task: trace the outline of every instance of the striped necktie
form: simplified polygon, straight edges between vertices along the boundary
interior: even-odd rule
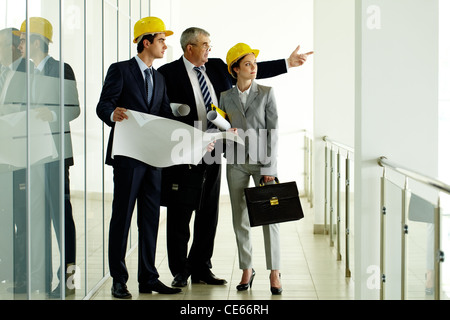
[[[0,66],[0,106],[2,105],[4,98],[5,94],[6,96],[7,84],[8,73],[12,71],[9,68]],[[1,111],[0,109],[0,113],[1,115]]]
[[[0,67],[0,94],[2,90],[6,80],[9,69],[10,68],[8,68],[1,66]]]
[[[199,82],[200,87],[203,97],[206,109],[209,110],[212,103],[212,100],[211,95],[209,91],[207,83],[203,74],[200,67],[194,67],[194,69],[197,73],[197,77]]]
[[[153,88],[152,70],[151,68],[147,68],[144,72],[145,72],[145,82],[147,97],[147,102],[149,106],[152,98]]]

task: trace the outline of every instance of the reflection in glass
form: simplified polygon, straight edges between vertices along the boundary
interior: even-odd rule
[[[0,54],[0,184],[0,300],[23,299],[81,299],[90,293],[108,272],[106,256],[108,235],[105,230],[110,219],[112,203],[112,172],[103,166],[103,131],[101,123],[92,111],[98,100],[104,78],[103,69],[118,59],[132,58],[136,47],[130,46],[131,26],[143,15],[149,15],[149,0],[110,1],[60,0],[2,0],[0,6]],[[130,233],[130,249],[137,240],[137,228]],[[22,23],[30,17],[28,25]]]
[[[86,1],[86,18],[85,22],[86,36],[86,48],[89,48],[89,55],[86,60],[86,70],[90,70],[85,74],[86,88],[85,96],[88,108],[86,108],[86,125],[84,134],[89,138],[86,144],[86,153],[84,156],[86,160],[86,203],[86,248],[87,286],[86,290],[89,292],[107,273],[105,261],[107,246],[106,248],[104,239],[105,221],[109,221],[104,215],[104,208],[111,208],[111,205],[103,203],[104,199],[107,203],[112,197],[102,195],[104,178],[101,174],[103,170],[102,139],[102,129],[94,115],[90,115],[89,109],[97,103],[99,92],[100,94],[103,79],[102,68],[102,60],[103,56],[102,47],[102,38],[98,31],[103,29],[102,20],[97,18],[96,14],[102,11],[102,1]],[[79,42],[78,35],[72,36]],[[83,186],[79,186],[80,190]]]
[[[394,183],[386,179],[385,190],[385,205],[386,209],[385,220],[385,260],[384,273],[386,277],[385,290],[385,300],[397,300],[401,298],[401,269],[402,245],[401,241],[402,233],[401,223],[402,211],[402,188],[399,187]]]
[[[348,262],[350,271],[348,275],[352,276],[355,269],[354,261],[355,253],[354,243],[355,235],[354,223],[355,219],[354,208],[354,185],[355,187],[354,161],[351,159],[347,159],[347,172],[349,175],[347,178],[349,183],[348,190],[349,190],[347,204],[348,202],[348,219],[346,222],[346,231],[348,234],[348,253],[349,257]]]
[[[450,255],[450,194],[442,193],[440,198],[441,210],[441,250],[444,254],[444,260],[441,264],[440,275],[441,273],[441,283],[440,290],[441,288],[440,299],[443,300],[450,300],[450,263],[449,259]]]
[[[408,299],[434,299],[434,293],[434,223],[435,205],[431,203],[419,196],[413,193],[410,198],[407,220],[408,229],[407,264],[408,268],[407,285],[408,291],[407,295]]]
[[[28,259],[30,284],[23,276],[27,273],[23,267],[16,271],[15,292],[22,293],[28,292],[29,298],[41,298],[43,294],[51,298],[60,298],[62,290],[60,283],[66,283],[67,278],[73,275],[75,268],[76,236],[70,200],[70,192],[69,169],[73,162],[69,122],[78,117],[80,113],[75,77],[72,68],[66,63],[63,69],[65,79],[61,88],[60,73],[60,62],[52,57],[49,53],[53,38],[53,27],[49,20],[41,17],[31,17],[28,22],[24,20],[18,33],[20,39],[18,48],[25,59],[29,53],[29,60],[28,91],[21,90],[29,95],[30,107],[28,114],[24,111],[16,122],[25,124],[28,130],[29,178],[22,174],[20,183],[30,186],[28,227],[18,227],[19,223],[16,223],[16,232],[19,238],[28,236],[26,244],[15,248],[15,255]],[[74,293],[74,288],[69,282],[64,292],[69,295]],[[56,248],[52,245],[53,241],[52,227],[53,227],[57,244]],[[58,279],[55,289],[53,284],[55,274]],[[61,266],[60,252],[64,252],[64,258]],[[61,101],[61,90],[64,90],[64,101]],[[55,273],[53,269],[54,263],[59,270]]]
[[[329,166],[330,174],[329,172],[330,178],[330,190],[329,201],[330,201],[329,218],[330,246],[334,247],[336,238],[336,228],[337,196],[336,192],[337,188],[336,162],[336,152],[331,146],[330,151],[330,155]]]
[[[26,128],[26,63],[19,49],[20,41],[17,28],[4,28],[0,33],[0,138],[2,149],[0,156],[0,185],[1,189],[0,196],[0,279],[5,286],[1,286],[0,297],[4,299],[24,299],[27,289],[27,260],[26,251],[28,239],[27,234],[27,217],[26,178],[27,174],[26,167],[27,162],[26,151],[27,138]]]

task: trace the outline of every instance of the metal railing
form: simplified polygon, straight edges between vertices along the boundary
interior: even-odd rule
[[[309,203],[311,208],[313,207],[313,179],[312,175],[313,169],[313,140],[310,134],[305,130],[304,143],[304,186],[305,196]]]
[[[381,156],[377,162],[383,169],[383,175],[381,179],[380,232],[380,299],[422,299],[425,294],[425,299],[448,299],[450,290],[450,268],[445,261],[445,250],[449,251],[450,243],[444,236],[450,237],[450,185],[399,165]],[[354,176],[353,148],[324,136],[322,139],[325,143],[324,162],[324,234],[329,237],[329,244],[336,249],[337,261],[342,260],[341,251],[345,252],[345,277],[351,277],[353,253],[353,213]],[[394,171],[388,179],[386,174],[387,169]],[[418,290],[424,282],[425,273],[425,291]],[[345,235],[344,249],[341,248],[341,239]],[[420,213],[424,217],[414,217]],[[345,222],[344,233],[341,227]],[[426,222],[430,219],[431,223]]]
[[[324,214],[324,233],[329,236],[329,243],[333,248],[336,238],[336,253],[338,262],[342,260],[341,247],[341,241],[342,231],[341,224],[343,220],[345,224],[344,242],[345,262],[345,273],[346,277],[351,277],[351,249],[353,245],[351,238],[352,231],[351,224],[353,220],[351,216],[353,207],[351,198],[353,185],[352,169],[353,169],[352,159],[354,152],[353,148],[333,140],[326,136],[322,138],[325,143],[325,171]],[[346,186],[343,191],[341,189],[343,178]],[[342,168],[341,162],[344,159],[346,167]],[[342,211],[342,204],[344,207]]]
[[[416,225],[418,230],[425,230],[427,227],[431,232],[426,233],[425,241],[416,241],[419,243],[428,242],[432,244],[425,248],[431,252],[430,256],[433,261],[429,263],[432,269],[433,291],[425,289],[426,294],[433,295],[435,300],[441,300],[441,265],[444,261],[444,252],[442,248],[441,225],[442,212],[441,203],[441,192],[450,195],[450,186],[443,182],[406,168],[390,161],[384,157],[379,157],[378,162],[379,166],[383,167],[383,176],[381,179],[381,196],[380,205],[381,209],[380,220],[380,271],[381,275],[380,300],[386,299],[387,294],[392,294],[392,292],[387,290],[386,271],[389,262],[387,259],[387,252],[393,245],[392,240],[387,247],[387,237],[391,237],[386,229],[393,226],[386,220],[391,218],[396,214],[388,216],[387,213],[396,210],[390,210],[389,206],[396,207],[395,201],[389,202],[388,196],[394,199],[395,188],[388,185],[389,180],[386,174],[386,169],[388,168],[404,177],[404,185],[401,189],[401,230],[395,229],[390,229],[401,234],[400,247],[400,275],[399,282],[401,299],[407,299],[408,287],[408,274],[413,275],[412,270],[415,265],[409,266],[407,255],[409,251],[407,246],[411,232],[410,230],[412,225]],[[436,202],[430,203],[412,194],[409,186],[409,178],[421,184],[429,187],[436,192]],[[419,219],[410,217],[415,210],[424,215],[424,217]],[[412,195],[419,199],[422,205],[416,205],[412,203]],[[423,204],[427,204],[430,209],[426,210]],[[395,279],[389,283],[392,287],[392,282],[399,281]],[[387,193],[387,188],[390,188],[391,192]],[[424,213],[428,213],[428,218],[426,218]],[[394,296],[398,290],[394,289]],[[389,259],[394,259],[391,255]]]

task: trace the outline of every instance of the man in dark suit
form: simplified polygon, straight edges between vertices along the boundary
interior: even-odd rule
[[[178,287],[183,287],[187,285],[187,281],[190,275],[193,283],[204,283],[218,285],[227,284],[226,280],[218,278],[211,272],[211,262],[218,219],[221,172],[220,156],[208,155],[215,159],[214,163],[205,160],[198,166],[206,171],[205,193],[200,208],[195,215],[193,242],[188,254],[188,243],[190,236],[190,221],[193,209],[174,203],[167,206],[167,243],[169,267],[174,277],[172,285]],[[184,54],[180,59],[162,66],[158,69],[165,77],[170,102],[190,105],[191,111],[186,117],[176,118],[187,124],[199,127],[203,130],[216,128],[206,120],[206,113],[212,102],[217,106],[220,93],[229,89],[235,84],[236,80],[231,77],[227,70],[227,65],[220,59],[208,59],[211,48],[210,43],[210,34],[203,29],[194,27],[184,30],[180,40]],[[269,78],[287,72],[287,68],[302,65],[306,60],[307,54],[297,54],[299,46],[287,60],[283,59],[269,62],[258,63],[258,78]],[[201,85],[198,77],[201,72],[208,89],[206,102],[204,98],[205,85]],[[163,170],[174,170],[174,166]]]
[[[1,220],[2,228],[2,234],[0,254],[0,258],[7,265],[10,260],[13,267],[11,271],[12,278],[1,278],[3,279],[14,280],[14,287],[9,290],[17,294],[26,292],[27,282],[27,264],[26,253],[27,248],[26,189],[25,187],[27,170],[23,168],[17,168],[6,163],[0,165],[0,172],[7,174],[0,176],[0,184],[6,187],[9,185],[9,180],[3,180],[4,178],[9,177],[8,173],[12,170],[12,183],[11,187],[12,199],[12,227],[8,222],[10,217],[5,221]],[[21,112],[25,110],[26,94],[26,61],[23,57],[19,48],[20,42],[20,33],[18,29],[14,28],[7,28],[0,30],[0,67],[1,71],[0,78],[0,116]],[[12,230],[12,256],[4,255],[8,251],[11,241],[9,231]],[[8,208],[6,203],[2,203],[2,210]],[[9,271],[5,267],[2,271],[9,275]],[[25,150],[23,150],[23,157],[25,157]],[[4,192],[5,195],[10,192]]]
[[[45,165],[45,203],[48,220],[53,222],[57,241],[62,240],[61,226],[60,222],[64,213],[64,247],[65,256],[63,270],[64,276],[57,287],[50,295],[55,298],[60,297],[62,292],[61,283],[65,284],[68,277],[73,275],[76,262],[76,230],[70,198],[70,185],[69,170],[74,164],[72,142],[69,123],[80,115],[80,109],[75,74],[71,66],[67,62],[63,64],[64,103],[62,107],[60,98],[61,92],[58,88],[61,82],[60,77],[60,62],[49,55],[49,46],[52,42],[53,34],[53,27],[47,19],[40,17],[30,17],[29,22],[30,46],[29,50],[30,58],[33,62],[31,91],[31,104],[41,120],[48,122],[50,127],[59,159],[48,161]],[[60,211],[60,160],[64,159],[64,212]],[[19,48],[25,58],[26,55],[26,36],[27,20],[21,24],[20,34],[21,41]],[[51,290],[52,275],[51,260],[49,255],[47,263],[47,274],[48,290]],[[46,235],[46,247],[51,248],[50,224],[49,223]],[[66,286],[64,295],[75,294],[74,286]],[[64,149],[61,151],[61,133],[64,140]],[[64,132],[61,132],[61,121],[64,127]],[[57,271],[57,275],[60,279],[61,271]]]
[[[166,29],[164,23],[156,17],[147,17],[138,21],[134,27],[135,43],[137,43],[138,55],[130,60],[112,64],[107,73],[99,102],[97,106],[97,114],[102,121],[112,128],[107,148],[106,163],[114,167],[114,195],[109,235],[109,262],[110,272],[113,279],[112,296],[119,298],[132,298],[126,286],[128,274],[125,262],[126,246],[132,214],[137,199],[138,227],[139,231],[138,248],[139,253],[138,270],[139,293],[149,293],[153,291],[165,294],[174,294],[182,291],[177,288],[169,288],[159,281],[159,275],[155,266],[155,254],[158,228],[159,224],[160,202],[161,170],[134,159],[124,156],[111,157],[113,142],[115,122],[127,120],[126,110],[128,109],[173,119],[172,113],[167,95],[164,77],[152,67],[154,60],[163,57],[167,47],[165,43],[166,36],[170,36],[174,33]]]

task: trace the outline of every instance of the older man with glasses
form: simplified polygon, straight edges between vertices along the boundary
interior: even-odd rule
[[[212,266],[211,262],[218,219],[221,175],[220,155],[216,158],[214,152],[220,152],[217,150],[207,156],[218,160],[213,163],[205,159],[198,165],[199,169],[206,172],[206,180],[204,184],[204,196],[198,210],[176,202],[167,205],[167,243],[169,267],[174,278],[171,286],[182,287],[187,286],[187,281],[190,275],[193,283],[203,283],[215,285],[224,285],[228,281],[216,277],[211,271]],[[217,128],[206,119],[207,111],[211,108],[211,104],[218,105],[220,94],[233,86],[236,81],[228,72],[226,63],[220,59],[210,59],[211,44],[210,35],[206,30],[195,27],[185,29],[181,36],[180,41],[184,54],[181,58],[165,65],[157,70],[165,76],[169,100],[173,103],[188,104],[191,108],[191,112],[187,115],[177,119],[187,124],[198,127],[204,131]],[[259,63],[258,78],[267,78],[276,76],[287,72],[288,68],[303,65],[311,52],[304,54],[298,54],[299,47],[286,59]],[[196,210],[192,244],[188,254],[188,244],[190,237],[190,220],[194,210]],[[163,177],[165,172],[189,170],[189,166],[175,167],[163,169]]]

